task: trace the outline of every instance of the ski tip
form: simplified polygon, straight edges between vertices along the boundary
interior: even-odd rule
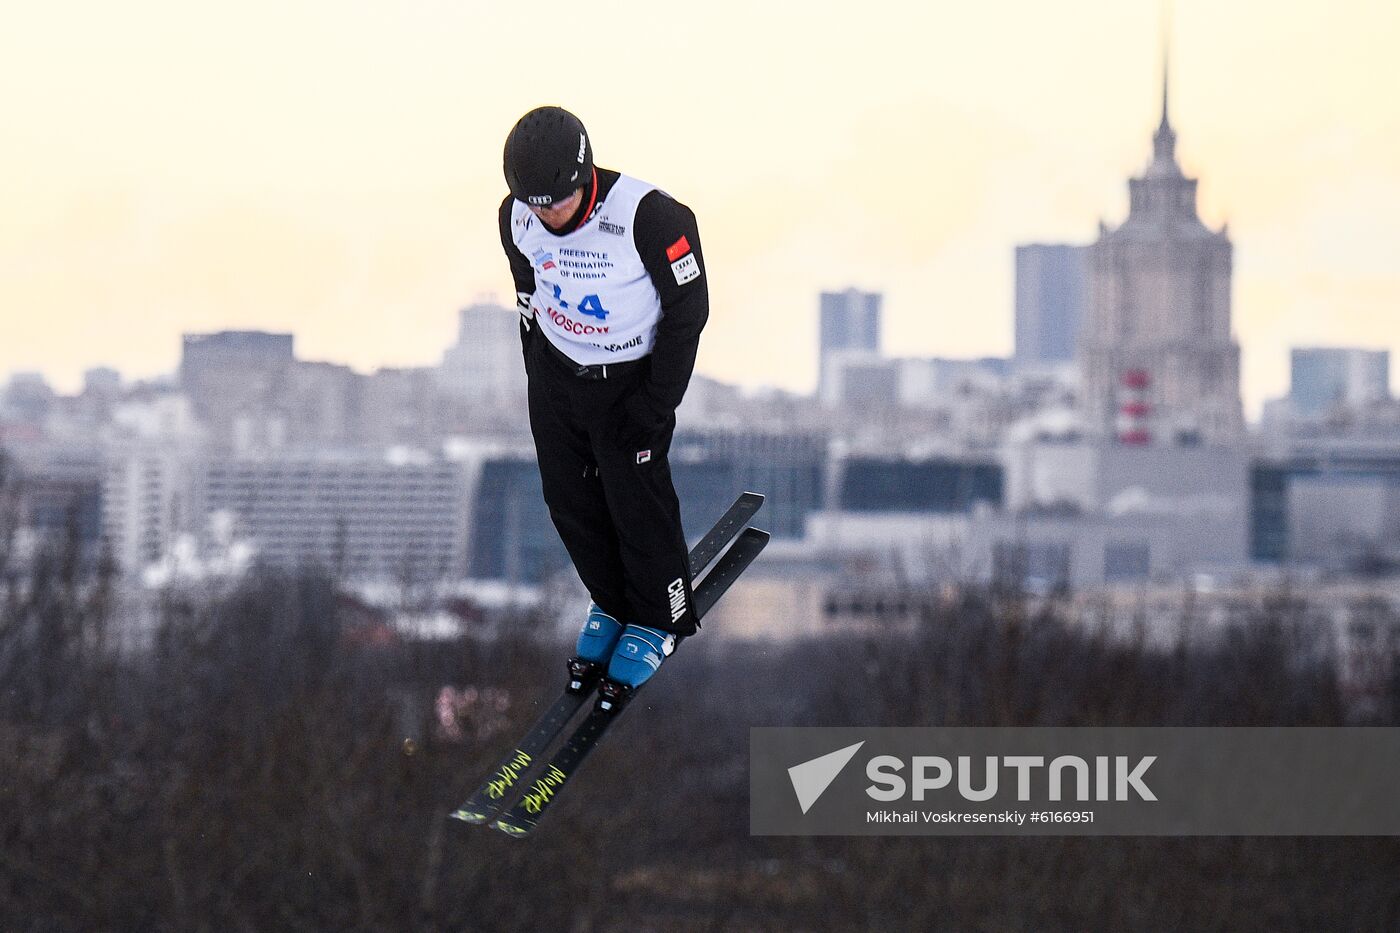
[[[465,822],[469,824],[478,825],[488,822],[490,818],[490,814],[464,809],[460,809],[449,814],[450,818],[456,819]]]
[[[745,491],[741,494],[740,499],[747,502],[757,503],[761,504],[766,498],[764,494],[752,491]]]
[[[494,828],[499,830],[514,838],[522,838],[528,835],[530,831],[530,827],[521,826],[498,819],[490,825]]]

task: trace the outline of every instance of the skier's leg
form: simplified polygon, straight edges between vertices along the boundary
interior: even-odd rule
[[[668,454],[675,423],[673,415],[664,427],[645,441],[649,446],[642,450],[623,449],[614,432],[604,429],[591,432],[593,451],[598,463],[601,482],[618,543],[625,574],[626,613],[624,622],[679,635],[691,635],[696,628],[692,599],[688,554],[680,516],[680,508],[669,467]]]
[[[619,556],[619,545],[600,480],[599,471],[586,434],[573,420],[566,387],[556,363],[541,352],[537,342],[546,338],[537,334],[527,352],[529,378],[528,393],[530,420],[541,475],[543,494],[553,523],[595,605],[612,618],[623,618],[627,604],[622,562]]]

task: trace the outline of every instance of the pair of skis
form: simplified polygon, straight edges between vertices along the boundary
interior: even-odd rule
[[[605,666],[576,659],[569,660],[569,680],[561,695],[452,816],[471,824],[489,824],[515,837],[525,836],[535,828],[564,786],[636,693],[604,677]],[[763,495],[746,491],[740,495],[716,524],[689,553],[690,570],[693,581],[714,561],[714,567],[693,586],[693,610],[700,620],[767,545],[769,533],[745,526],[763,504]],[[599,700],[580,725],[527,785],[526,781],[545,751],[597,688]]]

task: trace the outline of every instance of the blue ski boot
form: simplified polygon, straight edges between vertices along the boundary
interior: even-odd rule
[[[674,649],[676,638],[674,634],[648,627],[633,624],[627,626],[618,640],[608,668],[608,679],[635,690],[648,680],[659,668],[664,660]]]
[[[590,603],[587,620],[579,635],[576,650],[576,656],[581,659],[601,666],[608,664],[623,630],[621,623],[598,607],[596,603]]]

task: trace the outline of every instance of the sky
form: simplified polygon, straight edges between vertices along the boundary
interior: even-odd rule
[[[588,124],[599,163],[655,183],[695,209],[705,245],[712,308],[698,371],[726,381],[807,391],[815,384],[818,292],[854,286],[884,292],[884,352],[896,356],[1008,355],[1012,345],[1014,245],[1031,242],[1087,243],[1127,214],[1127,178],[1145,167],[1160,109],[1163,18],[1158,0],[1094,0],[828,4],[633,2],[490,4],[459,0],[243,0],[236,4],[135,0],[122,4],[49,0],[7,10],[0,39],[0,370],[40,370],[66,391],[96,364],[139,378],[175,370],[182,332],[255,328],[296,333],[298,356],[356,366],[434,365],[455,337],[458,307],[512,290],[496,227],[503,138],[519,115],[542,103],[565,105]],[[1171,16],[1171,115],[1184,171],[1200,180],[1200,216],[1212,228],[1228,222],[1235,249],[1233,304],[1247,412],[1286,390],[1289,346],[1352,345],[1400,351],[1400,6],[1394,0],[1176,0]]]

